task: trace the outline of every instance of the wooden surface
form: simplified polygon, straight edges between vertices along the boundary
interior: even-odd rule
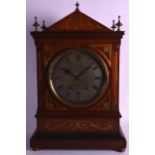
[[[122,152],[125,150],[126,146],[126,141],[123,134],[122,135],[121,129],[119,132],[111,134],[107,133],[107,134],[97,134],[73,133],[75,134],[71,133],[43,133],[35,132],[32,137],[30,145],[32,149],[36,150],[43,149],[92,149],[113,150],[117,151]]]

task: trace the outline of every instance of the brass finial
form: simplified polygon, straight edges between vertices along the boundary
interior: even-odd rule
[[[41,28],[42,28],[44,32],[46,29],[45,20],[43,20],[43,23]]]
[[[80,5],[77,1],[75,5],[76,7],[76,11],[79,11],[79,7]]]
[[[114,32],[116,28],[115,20],[111,21],[113,22],[112,27],[111,27],[113,30]]]
[[[37,17],[35,17],[35,21],[33,25],[35,29],[35,31],[38,31],[38,26],[40,26],[38,22],[37,21]]]
[[[121,16],[118,16],[118,22],[116,23],[117,29],[117,31],[121,31],[120,28],[123,24],[120,22],[120,20]]]

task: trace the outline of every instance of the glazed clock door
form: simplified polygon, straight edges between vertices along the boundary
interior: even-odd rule
[[[51,92],[60,100],[65,104],[70,106],[77,107],[81,107],[86,106],[92,104],[97,100],[98,100],[105,90],[108,83],[108,71],[104,63],[94,54],[90,51],[86,49],[82,49],[81,48],[77,49],[72,49],[64,51],[63,53],[58,55],[52,62],[51,60],[50,66],[48,71],[49,83]]]

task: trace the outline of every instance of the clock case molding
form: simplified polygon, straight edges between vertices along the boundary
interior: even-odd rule
[[[91,18],[83,13],[77,8],[74,12],[52,25],[47,27],[45,25],[45,21],[43,21],[42,31],[38,31],[37,17],[34,22],[35,31],[31,32],[35,42],[36,47],[37,61],[38,104],[37,112],[35,116],[37,120],[37,128],[30,140],[30,145],[32,149],[112,149],[120,151],[124,150],[126,146],[126,141],[120,127],[120,120],[121,116],[119,110],[119,59],[121,39],[124,34],[124,31],[114,31]],[[61,103],[50,91],[47,77],[48,67],[51,61],[60,53],[67,49],[72,49],[75,48],[85,48],[90,50],[96,54],[99,58],[103,60],[107,67],[109,72],[109,82],[106,91],[98,101],[90,106],[78,108],[66,106],[67,105]]]

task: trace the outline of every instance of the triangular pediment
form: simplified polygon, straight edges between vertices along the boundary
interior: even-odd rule
[[[75,10],[74,12],[65,17],[54,24],[48,27],[47,30],[48,31],[57,31],[55,32],[62,31],[78,31],[80,32],[87,31],[93,32],[98,31],[104,32],[111,31],[109,32],[113,31],[109,28],[103,25],[90,17],[78,10]]]

